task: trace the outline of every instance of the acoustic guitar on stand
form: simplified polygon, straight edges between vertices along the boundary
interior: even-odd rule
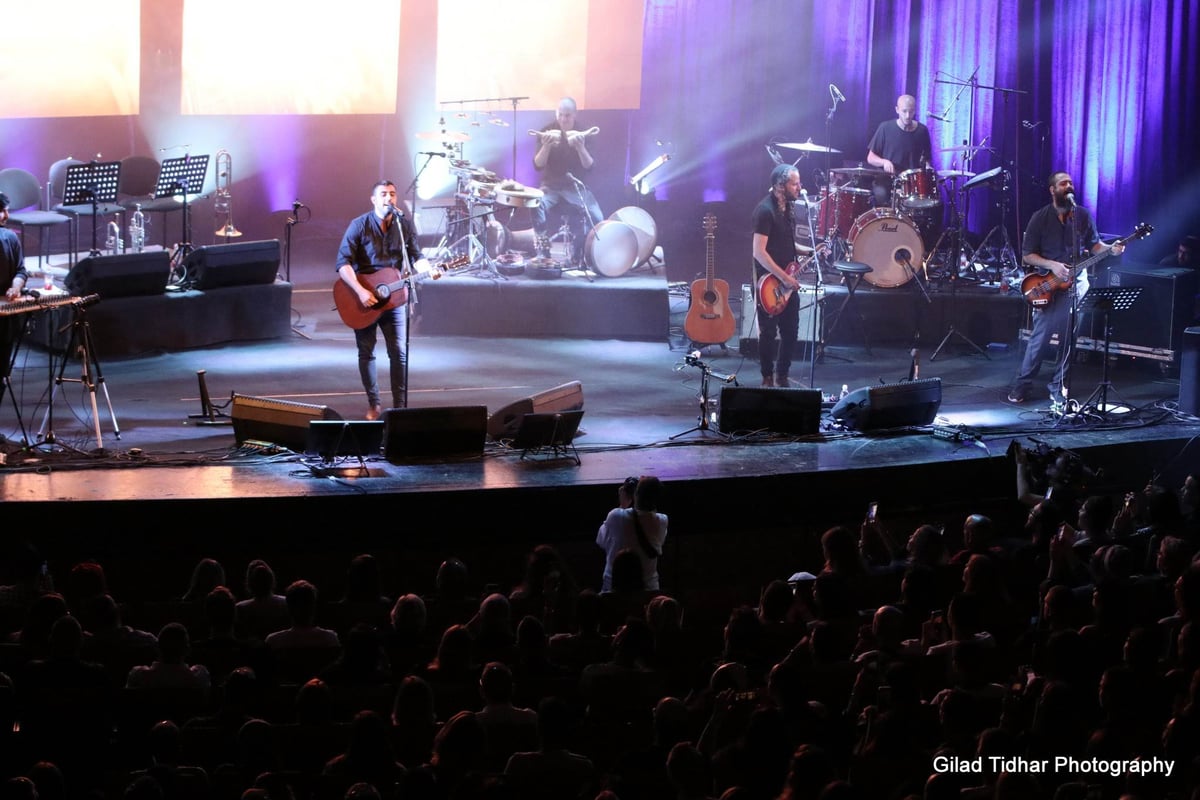
[[[343,322],[349,327],[356,330],[364,328],[375,322],[383,313],[407,302],[407,284],[410,279],[421,280],[428,278],[436,280],[446,273],[469,263],[469,255],[462,255],[448,262],[435,266],[424,272],[409,270],[403,272],[393,267],[386,267],[369,274],[360,274],[356,276],[360,284],[374,295],[378,301],[375,305],[367,307],[361,303],[356,292],[339,277],[333,283],[333,295],[336,308]]]
[[[729,287],[725,280],[714,278],[714,246],[716,223],[716,215],[707,212],[703,221],[706,243],[706,276],[691,283],[690,305],[684,323],[684,330],[691,341],[700,344],[723,344],[733,336],[736,324],[728,299]]]
[[[1080,272],[1102,261],[1112,255],[1110,248],[1088,258],[1072,267],[1068,279],[1060,280],[1051,272],[1032,272],[1024,277],[1021,283],[1021,292],[1031,306],[1036,308],[1048,306],[1055,298],[1056,294],[1069,289]],[[1140,223],[1130,235],[1112,242],[1111,246],[1123,245],[1131,241],[1146,237],[1155,229],[1147,223]]]

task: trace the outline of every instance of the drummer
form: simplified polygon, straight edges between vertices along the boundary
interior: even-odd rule
[[[895,109],[898,118],[881,122],[868,145],[867,163],[881,169],[888,174],[876,180],[873,187],[876,207],[891,205],[892,181],[907,169],[929,168],[932,150],[929,129],[916,119],[916,99],[911,95],[905,94],[898,97]]]
[[[539,143],[534,156],[534,165],[541,175],[541,189],[544,194],[540,204],[533,209],[533,226],[539,237],[546,237],[548,212],[556,206],[564,202],[586,212],[588,220],[583,231],[576,231],[577,236],[585,233],[605,218],[593,194],[580,178],[593,167],[594,160],[587,147],[587,132],[576,130],[576,101],[569,97],[563,97],[558,104],[554,122],[545,126],[538,135]]]

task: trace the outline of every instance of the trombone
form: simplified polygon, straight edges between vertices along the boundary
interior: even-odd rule
[[[226,239],[243,236],[241,232],[237,230],[233,223],[232,216],[232,197],[231,193],[232,177],[232,161],[230,153],[224,149],[220,149],[216,155],[216,162],[217,184],[214,199],[214,213],[219,223],[224,217],[224,224],[216,230],[215,235]]]

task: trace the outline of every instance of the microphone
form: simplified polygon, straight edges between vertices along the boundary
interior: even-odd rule
[[[398,218],[403,218],[404,214],[402,210],[396,207],[395,205],[389,204],[388,207],[391,213]]]
[[[1073,208],[1077,206],[1075,196],[1073,192],[1069,192],[1066,196],[1066,200],[1069,207]]]
[[[295,199],[292,205],[293,211],[293,217],[298,217],[298,213],[300,209],[304,205],[297,199]]]
[[[841,102],[847,102],[845,97],[835,84],[831,83],[829,86],[829,90],[832,97],[837,100]]]
[[[580,180],[570,172],[566,172],[566,177],[577,184],[584,185],[582,181]]]
[[[421,151],[417,154],[433,157],[446,157],[445,153],[438,151]]]
[[[931,112],[929,115],[930,118],[940,120],[938,121],[946,122],[948,118],[944,115],[940,115],[936,113]]]

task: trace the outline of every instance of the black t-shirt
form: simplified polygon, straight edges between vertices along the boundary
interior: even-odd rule
[[[779,209],[773,193],[769,193],[756,207],[753,216],[753,233],[767,236],[766,250],[777,265],[783,268],[796,259],[796,253],[794,235],[794,218],[791,212],[791,203],[786,204],[784,211]],[[761,275],[769,271],[755,260],[756,275]]]
[[[893,162],[897,175],[905,170],[922,167],[926,161],[931,160],[931,142],[928,128],[919,121],[913,131],[905,131],[900,128],[896,120],[889,120],[880,124],[869,144],[869,150],[882,157]]]

